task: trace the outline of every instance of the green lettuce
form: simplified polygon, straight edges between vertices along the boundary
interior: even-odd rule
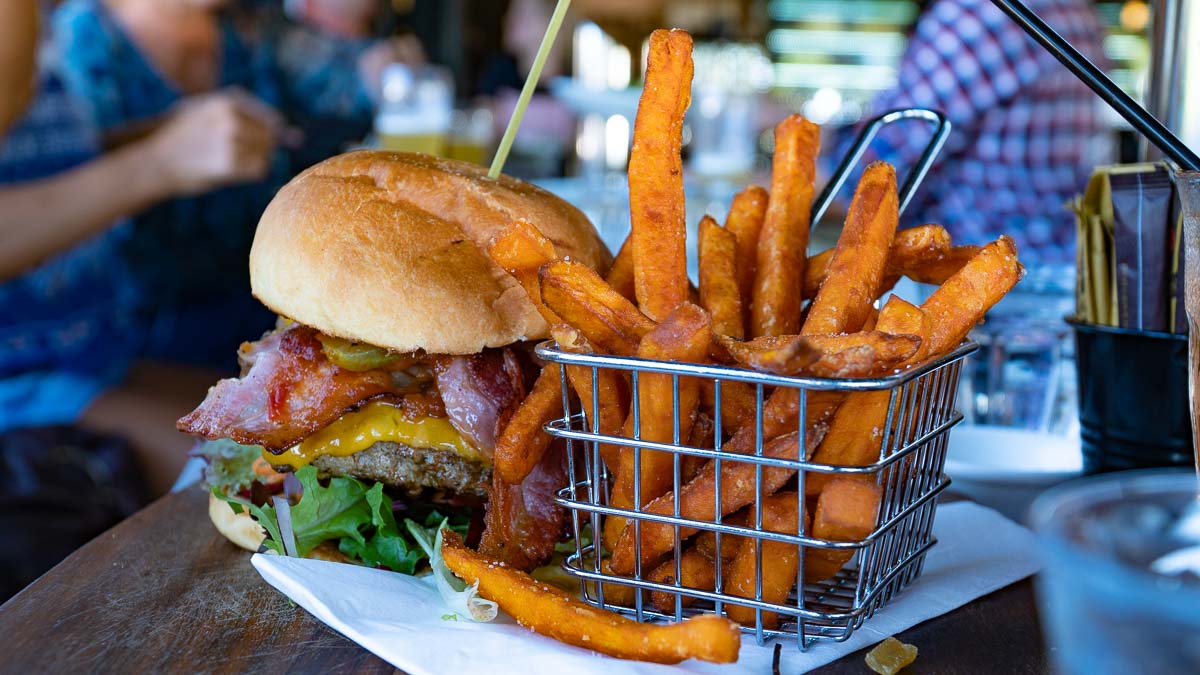
[[[238,444],[229,438],[220,440],[200,442],[189,454],[206,459],[204,478],[207,485],[233,494],[249,488],[256,482],[262,482],[262,477],[254,473],[254,462],[262,456],[263,447]]]
[[[310,465],[296,471],[295,475],[303,487],[303,493],[299,501],[291,507],[292,528],[298,555],[305,556],[324,541],[334,541],[342,553],[373,567],[383,567],[405,574],[414,574],[420,563],[428,557],[427,552],[400,529],[394,516],[392,500],[384,493],[382,482],[369,487],[363,482],[351,477],[332,477],[322,486],[316,468]],[[281,555],[286,554],[275,508],[269,504],[258,506],[237,497],[230,497],[214,486],[214,495],[230,504],[236,512],[247,511],[269,534],[263,545]],[[447,518],[434,510],[425,521],[445,522]],[[452,528],[465,534],[467,526],[466,519],[462,519]]]
[[[496,618],[498,611],[497,603],[478,596],[478,583],[468,586],[451,572],[442,559],[441,552],[444,528],[462,532],[458,528],[449,526],[447,518],[437,522],[431,523],[432,518],[427,518],[424,527],[412,520],[406,520],[406,527],[429,558],[436,587],[446,605],[453,613],[443,615],[442,620],[456,620],[459,614],[478,622],[490,622]]]

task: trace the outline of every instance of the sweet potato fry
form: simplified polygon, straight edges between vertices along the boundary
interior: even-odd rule
[[[882,494],[881,488],[874,482],[844,477],[839,477],[830,481],[818,499],[812,526],[813,537],[827,541],[846,542],[860,541],[869,536],[876,526]],[[810,547],[806,550],[804,576],[807,582],[822,581],[835,575],[854,555],[855,549],[823,549]]]
[[[933,357],[949,352],[961,342],[975,325],[983,319],[985,313],[1022,279],[1025,270],[1018,260],[1015,244],[1011,238],[1002,235],[999,239],[985,246],[956,273],[948,279],[923,303],[921,310],[930,317],[931,335],[928,354]]]
[[[787,375],[803,374],[821,377],[840,378],[868,377],[892,370],[917,352],[920,342],[919,336],[889,334],[878,331],[831,335],[814,335],[764,336],[748,342],[740,342],[727,338],[720,341],[739,363],[757,370]]]
[[[879,310],[873,307],[872,307],[862,328],[862,331],[867,332],[876,330],[876,328],[879,316]]]
[[[874,162],[867,167],[855,191],[846,222],[829,265],[829,271],[810,307],[802,332],[806,335],[847,333],[860,330],[877,296],[898,222],[898,200],[894,169],[885,162]]]
[[[888,260],[881,288],[893,286],[895,278],[901,275],[908,275],[911,270],[918,270],[935,263],[950,253],[951,243],[949,234],[942,226],[931,224],[927,224],[897,231],[888,255]],[[806,298],[815,297],[826,277],[835,249],[830,248],[809,258],[806,266],[804,292]]]
[[[659,373],[641,373],[637,387],[640,439],[656,442],[670,443],[689,439],[699,403],[699,381],[694,378],[678,378],[678,403],[679,419],[675,418],[675,401],[673,393],[673,376]],[[646,335],[638,349],[638,357],[658,360],[700,363],[706,359],[711,338],[711,323],[704,309],[685,302]],[[672,453],[645,449],[640,450],[638,462],[634,463],[634,449],[625,446],[620,453],[619,467],[610,497],[610,504],[620,508],[633,508],[647,503],[671,489],[674,475]],[[611,541],[623,526],[625,519],[611,515],[605,523],[606,541]],[[632,412],[627,419],[626,437],[633,439],[635,432]],[[640,486],[635,495],[635,484]]]
[[[595,369],[596,377],[593,383],[593,369],[582,366],[567,366],[568,380],[579,399],[590,431],[596,431],[605,435],[619,435],[622,429],[628,406],[628,386],[622,372],[609,369]],[[594,348],[579,331],[565,324],[556,324],[551,327],[551,334],[559,349],[570,352],[586,354],[595,352]],[[618,464],[619,447],[602,443],[600,450],[603,460],[614,469]],[[593,415],[594,411],[599,420],[598,428]]]
[[[761,545],[761,600],[779,605],[785,602],[791,590],[796,584],[799,561],[799,549],[797,545],[764,540]],[[729,594],[752,599],[756,597],[758,546],[753,539],[743,538],[736,556],[725,572],[724,590]],[[762,524],[764,530],[784,534],[798,534],[799,509],[797,492],[784,492],[762,499]],[[745,626],[755,626],[755,609],[746,606],[730,604],[725,609],[729,618]],[[778,626],[778,615],[774,612],[762,612],[763,628],[773,629]]]
[[[720,515],[730,514],[753,502],[755,498],[755,465],[730,459],[722,461],[721,474]],[[697,477],[679,490],[680,515],[686,518],[700,520],[713,520],[717,515],[715,463],[709,462]],[[674,526],[644,520],[640,525],[641,539],[641,561],[643,565],[651,564],[674,547]],[[627,527],[613,547],[612,568],[619,574],[632,574],[635,568],[636,560],[634,528]],[[763,456],[797,459],[798,433],[792,432],[763,445]],[[766,496],[778,491],[796,472],[788,469],[765,466],[762,471],[762,494]],[[643,511],[660,515],[674,515],[676,493],[668,492],[650,503]],[[807,433],[807,454],[819,444],[824,432],[823,425],[818,425]],[[685,539],[697,533],[694,528],[680,527],[680,536]]]
[[[692,547],[684,550],[680,556],[679,582],[682,587],[710,591],[715,588],[715,561]],[[647,575],[650,581],[667,584],[674,584],[676,580],[676,568],[674,559],[667,559]],[[659,611],[665,613],[675,612],[676,596],[672,593],[657,591],[650,591],[650,598],[652,606]],[[685,595],[680,597],[680,605],[685,608],[694,603],[695,599]]]
[[[480,595],[495,602],[522,626],[565,643],[620,658],[672,664],[693,658],[716,663],[736,662],[741,640],[740,633],[735,624],[723,618],[709,615],[696,617],[680,623],[667,625],[640,623],[605,610],[601,610],[573,598],[564,591],[537,581],[526,574],[513,570],[468,549],[457,534],[445,530],[442,549],[443,559],[452,572],[469,584],[477,584]]]
[[[751,304],[751,337],[799,333],[802,297],[801,292],[809,233],[809,214],[814,193],[815,163],[819,142],[819,127],[797,115],[791,115],[775,128],[775,149],[772,167],[771,194],[758,242],[754,287]]]
[[[737,194],[733,199],[725,224],[725,229],[734,234],[737,242],[737,281],[742,301],[743,312],[748,315],[752,300],[752,293],[757,263],[757,246],[769,199],[767,191],[759,186],[749,186]]]
[[[640,309],[654,320],[661,320],[688,298],[684,191],[681,152],[683,120],[690,103],[693,69],[691,36],[684,30],[659,30],[651,33],[645,84],[636,117],[628,171],[635,291]]]
[[[552,324],[561,320],[542,302],[538,271],[542,265],[558,259],[552,242],[548,239],[533,225],[522,219],[517,219],[493,238],[488,247],[488,254],[500,267],[517,279],[546,321]]]
[[[737,284],[737,241],[734,235],[717,224],[711,217],[705,215],[699,225],[699,282],[700,304],[711,314],[713,333],[741,339],[744,334],[744,320],[740,290]]]
[[[699,412],[696,417],[686,444],[691,447],[702,448],[713,448],[715,443],[714,435],[715,427],[712,418],[704,412]],[[685,483],[689,481],[697,475],[703,466],[706,460],[700,457],[691,455],[686,455],[680,457],[680,465],[681,480]]]
[[[734,381],[723,381],[721,387],[720,413],[723,433],[735,432],[745,425],[753,422],[755,413],[756,399],[755,386],[744,382]],[[703,408],[715,416],[717,407],[715,387],[709,380],[702,383],[701,393]]]
[[[715,561],[719,554],[723,563],[731,562],[737,554],[742,537],[737,535],[722,534],[719,548],[717,547],[716,533],[710,530],[703,530],[692,539],[692,547],[710,559]],[[745,526],[748,521],[752,507],[748,507],[721,519],[725,525]]]
[[[844,466],[867,466],[879,460],[887,424],[887,414],[891,398],[890,390],[859,392],[851,394],[834,415],[824,440],[813,456],[813,462]],[[928,349],[931,326],[928,316],[919,308],[893,295],[881,311],[877,326],[880,330],[918,336],[922,339],[920,348],[903,365],[917,363],[924,359]],[[806,482],[806,495],[816,495],[830,481],[832,474],[810,473]]]
[[[913,280],[922,283],[937,285],[941,285],[964,267],[968,261],[978,254],[982,247],[973,245],[962,245],[949,248],[944,254],[934,259],[908,266],[904,269],[903,274]]]
[[[552,311],[577,329],[595,346],[609,353],[625,356],[635,355],[640,339],[653,328],[654,323],[640,312],[632,303],[610,287],[591,269],[580,263],[564,260],[545,264],[539,271],[542,299]]]
[[[563,414],[560,380],[557,367],[545,366],[529,393],[512,416],[497,439],[494,455],[494,469],[504,481],[515,484],[523,481],[541,460],[552,439],[543,429],[544,425]]]
[[[839,335],[810,335],[806,337],[820,355],[819,359],[805,368],[803,372],[819,377],[834,378],[859,378],[883,375],[896,369],[917,353],[922,341],[918,335],[895,335],[877,330],[870,332],[864,332]]]
[[[634,265],[631,238],[627,237],[623,243],[610,268],[605,279],[612,288],[630,301],[636,302],[634,274]]]

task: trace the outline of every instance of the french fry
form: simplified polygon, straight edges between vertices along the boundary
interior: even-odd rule
[[[761,600],[779,605],[785,602],[791,590],[796,584],[799,561],[799,547],[794,544],[764,540],[761,544]],[[725,572],[724,591],[732,595],[755,599],[758,574],[758,546],[753,539],[743,538],[735,558]],[[797,535],[799,518],[798,495],[794,492],[783,492],[762,499],[762,525],[764,530],[784,534]],[[745,626],[755,626],[755,609],[742,605],[728,604],[725,611],[729,618]],[[762,612],[763,628],[773,629],[778,626],[778,615],[774,612]]]
[[[889,252],[883,287],[894,285],[894,278],[923,270],[952,254],[950,234],[940,225],[927,224],[897,231]],[[804,297],[809,298],[815,297],[826,277],[835,249],[830,248],[809,258],[805,270]],[[941,283],[944,278],[939,281],[926,283]]]
[[[838,476],[829,482],[818,499],[811,529],[814,537],[828,541],[845,542],[861,541],[870,535],[876,526],[883,489],[874,482]],[[806,582],[817,582],[833,577],[854,555],[855,549],[824,549],[811,547],[806,550],[804,576]]]
[[[720,411],[723,432],[733,432],[754,421],[756,398],[755,385],[738,381],[722,381]],[[701,392],[704,409],[716,414],[717,408],[715,387],[710,381],[702,383]]]
[[[692,547],[710,559],[715,561],[719,555],[723,563],[727,563],[733,560],[737,553],[743,538],[739,535],[723,534],[718,548],[715,531],[705,530],[696,535],[692,541]],[[729,525],[746,526],[751,506],[724,518],[723,523]]]
[[[803,371],[817,377],[850,379],[883,375],[894,370],[917,353],[922,341],[919,336],[891,334],[877,330],[870,332],[864,332],[836,335],[810,335],[806,337],[821,356],[807,368]]]
[[[744,320],[741,297],[737,279],[737,241],[735,235],[721,227],[707,214],[699,223],[699,283],[700,303],[711,315],[713,333],[741,339],[744,334]]]
[[[689,519],[710,521],[719,515],[713,511],[716,505],[720,515],[730,514],[755,501],[755,465],[728,459],[722,461],[720,503],[716,501],[716,474],[714,462],[708,463],[699,475],[679,490],[678,499],[681,516]],[[652,521],[643,521],[640,526],[641,540],[641,563],[648,566],[674,547],[674,526]],[[637,560],[635,543],[634,528],[627,526],[613,547],[612,567],[618,574],[632,574]],[[795,460],[798,456],[798,434],[793,432],[766,443],[763,448],[763,456]],[[763,467],[761,475],[763,496],[777,492],[795,474],[794,470],[777,467]],[[674,492],[668,492],[647,505],[643,512],[661,515],[674,515],[676,496]],[[806,433],[806,455],[818,446],[824,433],[823,425],[819,424]],[[697,533],[695,528],[680,527],[680,537],[686,539]]]
[[[598,368],[593,383],[593,369],[582,366],[566,366],[568,380],[580,400],[582,409],[588,422],[588,429],[606,435],[620,435],[628,407],[628,385],[620,371]],[[595,352],[594,348],[579,331],[566,324],[556,324],[551,327],[551,335],[561,350],[574,353],[586,354]],[[602,443],[600,450],[603,459],[611,468],[618,466],[619,447]],[[593,417],[594,410],[599,423]]]
[[[978,254],[982,247],[973,245],[963,245],[952,247],[942,255],[933,260],[923,262],[909,266],[904,270],[903,274],[913,280],[922,283],[937,285],[941,285],[963,268],[968,261]]]
[[[819,377],[840,378],[867,377],[884,373],[898,366],[916,353],[921,343],[920,336],[906,335],[895,335],[878,331],[831,335],[814,335],[764,336],[745,343],[723,338],[721,343],[738,362],[756,370],[786,375],[806,374]]]
[[[553,324],[561,320],[542,302],[538,271],[542,265],[559,259],[552,242],[548,239],[533,225],[522,219],[517,219],[493,238],[488,247],[488,254],[498,265],[511,275],[516,278],[538,310],[549,324]]]
[[[1018,260],[1015,243],[1006,235],[985,246],[956,273],[948,279],[923,303],[921,309],[930,318],[931,334],[928,352],[929,356],[939,356],[955,348],[983,318],[986,312],[1024,277],[1024,268]]]
[[[708,414],[701,412],[696,415],[687,443],[688,446],[698,448],[713,448],[715,443],[714,435],[715,427],[712,419]],[[680,467],[681,481],[688,482],[700,472],[706,460],[702,457],[691,455],[682,455],[680,459]]]
[[[680,556],[679,582],[682,587],[710,591],[715,588],[715,565],[713,559],[692,548],[685,549]],[[676,567],[674,559],[667,559],[648,574],[648,580],[665,584],[674,584],[676,580]],[[674,612],[676,603],[676,596],[671,593],[659,591],[650,591],[650,598],[652,606],[659,611],[665,613]],[[681,606],[685,608],[694,603],[695,598],[684,595],[679,597]]]
[[[632,250],[636,295],[640,309],[654,320],[662,320],[688,298],[684,191],[681,152],[683,120],[690,103],[693,69],[691,36],[685,31],[660,29],[651,33],[644,87],[636,116],[628,170]]]
[[[758,242],[754,286],[751,304],[751,337],[800,333],[801,293],[809,234],[809,214],[814,192],[815,166],[819,143],[819,127],[797,115],[792,115],[776,126],[770,198]]]
[[[528,575],[514,570],[468,549],[455,532],[443,531],[442,559],[454,574],[469,584],[477,584],[480,595],[493,601],[522,626],[565,643],[620,658],[672,664],[693,658],[716,663],[736,662],[741,641],[740,632],[735,624],[723,618],[709,615],[696,617],[680,623],[667,625],[640,623],[605,610],[598,609],[573,598],[564,591],[537,581]]]
[[[809,309],[808,315],[801,332],[806,335],[847,333],[860,330],[877,296],[898,222],[898,199],[894,169],[885,162],[874,162],[867,167],[856,189],[845,224],[829,265],[829,271]]]
[[[521,483],[541,460],[553,438],[542,430],[545,424],[563,414],[559,370],[552,366],[545,366],[529,393],[506,424],[496,442],[494,454],[494,469],[504,481],[514,484]]]
[[[675,400],[673,392],[673,376],[660,373],[644,373],[640,376],[636,394],[639,404],[640,439],[655,442],[670,443],[690,437],[699,402],[699,382],[693,378],[678,378],[678,405],[679,419],[675,417]],[[711,339],[711,323],[704,309],[685,302],[648,333],[642,341],[637,353],[639,357],[658,360],[700,363],[706,359]],[[643,505],[671,489],[674,474],[672,453],[645,449],[639,451],[640,458],[635,463],[633,447],[621,448],[619,467],[610,497],[611,506],[628,509]],[[610,515],[605,522],[605,542],[612,542],[624,527],[626,519]],[[632,412],[627,419],[624,436],[633,439],[635,431]],[[635,495],[635,484],[639,486]]]
[[[888,390],[852,393],[834,415],[824,440],[813,456],[813,462],[844,466],[867,466],[879,460],[892,393]],[[925,358],[929,348],[931,327],[929,318],[921,309],[893,295],[881,311],[877,326],[880,330],[918,336],[922,339],[920,348],[908,359],[908,363],[918,363]],[[806,482],[806,495],[816,495],[828,483],[832,474],[809,473]]]
[[[879,310],[873,307],[872,307],[861,331],[868,332],[876,330],[876,328],[879,316]]]
[[[724,228],[735,235],[737,246],[737,281],[742,301],[743,312],[747,314],[751,305],[757,260],[757,246],[769,199],[767,191],[760,186],[748,186],[733,198]]]
[[[631,238],[627,237],[622,245],[611,266],[605,279],[610,286],[623,296],[631,301],[636,301],[634,274],[634,267]]]
[[[645,316],[629,301],[604,282],[597,273],[579,262],[561,260],[545,264],[539,271],[542,299],[552,311],[577,329],[595,346],[606,352],[623,356],[630,356],[636,353],[640,339],[654,327],[654,322]]]

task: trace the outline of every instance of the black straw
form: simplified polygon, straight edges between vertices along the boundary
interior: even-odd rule
[[[1079,79],[1086,84],[1139,132],[1184,170],[1200,171],[1200,157],[1186,146],[1157,119],[1137,103],[1074,47],[1019,0],[991,0],[995,4],[1061,62]]]

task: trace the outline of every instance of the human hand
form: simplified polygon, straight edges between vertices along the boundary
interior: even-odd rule
[[[148,140],[170,190],[176,194],[197,194],[230,184],[256,181],[265,177],[270,168],[275,149],[289,132],[281,115],[267,104],[247,93],[239,90],[228,90],[189,99],[177,107],[166,121]]]

